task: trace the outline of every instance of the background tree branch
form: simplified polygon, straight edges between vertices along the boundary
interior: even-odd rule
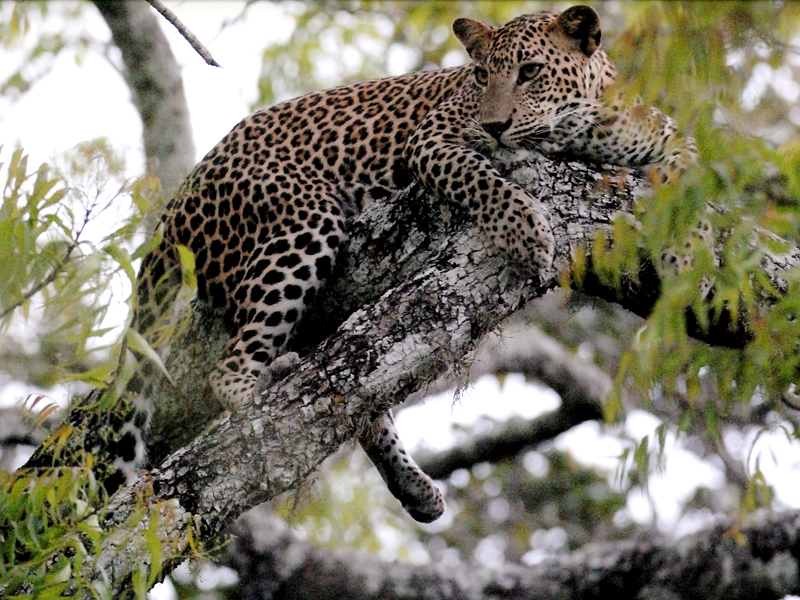
[[[630,541],[588,545],[575,552],[529,567],[508,565],[494,570],[472,564],[424,566],[382,562],[352,553],[328,553],[298,540],[286,524],[261,508],[242,517],[229,531],[237,537],[219,554],[222,563],[238,571],[240,598],[247,600],[329,598],[331,593],[354,600],[420,600],[434,597],[443,600],[487,600],[500,597],[539,600],[617,597],[621,598],[678,600],[702,597],[711,600],[779,599],[800,589],[798,554],[800,547],[800,516],[795,512],[768,519],[759,519],[742,530],[727,522],[677,541],[642,537]]]
[[[486,374],[521,373],[529,380],[537,381],[558,393],[562,401],[559,407],[532,420],[517,418],[495,425],[492,430],[444,451],[436,452],[425,450],[415,453],[415,461],[434,479],[444,479],[456,469],[470,467],[481,462],[494,462],[502,458],[513,456],[526,448],[547,441],[585,421],[602,419],[604,401],[612,386],[611,378],[596,366],[579,358],[539,328],[516,317],[488,335],[469,373],[470,382]]]
[[[124,68],[122,74],[131,92],[132,101],[142,119],[144,145],[148,171],[160,178],[164,200],[171,197],[195,163],[195,150],[180,68],[159,25],[159,17],[146,2],[118,2],[96,0],[94,4],[111,30],[113,42],[121,52]],[[155,210],[156,217],[161,210]]]

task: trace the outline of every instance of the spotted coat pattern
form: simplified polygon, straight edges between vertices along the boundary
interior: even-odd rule
[[[367,203],[378,201],[416,179],[443,200],[466,207],[489,240],[522,271],[532,274],[551,265],[555,245],[548,221],[536,199],[498,173],[489,160],[492,152],[501,147],[536,150],[631,166],[653,163],[679,165],[688,145],[677,138],[672,121],[656,111],[642,115],[602,105],[601,92],[614,79],[614,67],[600,47],[599,16],[589,7],[574,7],[564,12],[524,15],[497,29],[469,19],[457,19],[453,29],[474,62],[457,68],[415,73],[312,93],[260,111],[244,119],[202,159],[169,204],[162,219],[163,242],[143,263],[138,292],[139,306],[134,326],[147,337],[174,300],[180,280],[179,244],[194,252],[199,296],[223,309],[232,334],[225,355],[210,377],[215,393],[232,408],[249,401],[258,390],[269,364],[280,355],[305,310],[319,292],[347,235],[347,218]],[[442,514],[445,506],[440,492],[404,451],[389,413],[360,441],[396,497],[416,520],[432,521]],[[139,426],[128,431],[132,446],[141,447],[142,416],[139,411]],[[132,383],[141,407],[147,404],[142,387]],[[127,453],[136,463],[142,456],[138,449]]]

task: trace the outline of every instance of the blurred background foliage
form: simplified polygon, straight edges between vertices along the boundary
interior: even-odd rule
[[[614,223],[614,240],[598,239],[599,266],[614,274],[631,267],[640,247],[656,258],[671,250],[692,256],[694,267],[679,273],[660,264],[664,292],[647,323],[601,302],[560,295],[531,310],[531,316],[545,332],[599,365],[618,382],[609,416],[618,421],[633,405],[652,411],[702,459],[722,464],[728,481],[722,488],[700,488],[680,509],[687,513],[745,512],[773,500],[758,470],[733,451],[725,436],[734,429],[743,440],[755,428],[784,428],[796,444],[795,416],[785,409],[786,391],[797,378],[800,301],[796,276],[788,279],[782,295],[758,272],[762,253],[784,248],[757,228],[764,228],[797,245],[800,241],[800,2],[637,2],[593,2],[603,19],[604,47],[620,70],[618,92],[631,101],[637,97],[669,114],[698,142],[701,162],[675,185],[661,187],[641,203],[635,225],[627,218]],[[19,150],[3,148],[0,181],[4,185],[0,232],[0,356],[6,376],[43,385],[76,380],[100,384],[113,367],[113,350],[98,358],[89,350],[112,347],[103,319],[110,279],[131,280],[140,242],[132,233],[158,187],[153,181],[124,176],[110,140],[89,144],[39,170],[28,166]],[[357,547],[389,558],[534,562],[592,541],[622,538],[656,523],[634,523],[624,507],[633,490],[646,490],[648,477],[658,466],[663,440],[626,439],[625,476],[586,467],[552,445],[527,451],[498,463],[456,472],[445,483],[452,518],[422,530],[401,514],[360,452],[347,461],[330,461],[312,488],[275,506],[307,539],[328,547]],[[253,109],[317,89],[416,70],[464,63],[467,57],[449,29],[455,17],[467,16],[500,25],[521,13],[570,7],[564,2],[460,2],[322,1],[279,3],[296,24],[280,44],[264,40],[261,71],[253,87]],[[25,102],[25,92],[48,75],[59,53],[69,48],[78,61],[89,52],[108,53],[108,44],[84,36],[79,23],[89,3],[5,2],[0,6],[0,49],[25,46],[23,59],[0,84],[0,103]],[[700,286],[709,279],[715,283],[714,306],[748,314],[754,341],[744,350],[713,348],[690,340],[685,333],[685,308],[701,307]],[[726,236],[717,257],[695,231],[701,220]],[[245,19],[255,3],[247,2],[220,29],[232,28]],[[56,10],[61,27],[31,30]],[[85,230],[96,222],[104,234],[87,238]],[[772,310],[762,311],[756,303],[772,297]],[[195,583],[183,583],[181,594],[192,595]],[[105,225],[113,204],[116,227]],[[174,4],[178,16],[187,4]]]
[[[158,182],[146,177],[126,181],[123,172],[124,165],[107,141],[96,140],[79,145],[67,156],[54,157],[50,164],[32,168],[22,150],[0,149],[0,184],[3,190],[0,208],[0,356],[4,372],[19,380],[43,387],[79,380],[93,386],[104,386],[113,371],[120,328],[108,311],[115,302],[124,302],[135,276],[134,261],[139,257],[134,246],[134,235],[158,188]],[[111,294],[121,283],[123,293]]]

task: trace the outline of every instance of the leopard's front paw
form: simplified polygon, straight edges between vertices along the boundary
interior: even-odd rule
[[[259,395],[270,387],[275,383],[281,380],[290,374],[297,366],[300,362],[300,356],[295,352],[288,352],[278,357],[265,367],[258,379],[256,394]]]
[[[645,171],[647,177],[653,184],[674,184],[680,175],[690,167],[696,164],[699,156],[695,140],[690,137],[685,138],[675,137],[665,149],[663,160],[648,167]]]

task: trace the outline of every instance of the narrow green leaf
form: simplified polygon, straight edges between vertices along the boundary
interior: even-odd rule
[[[133,328],[129,328],[126,334],[126,342],[129,349],[143,355],[153,362],[167,379],[174,385],[174,382],[166,369],[161,358],[148,342]]]

